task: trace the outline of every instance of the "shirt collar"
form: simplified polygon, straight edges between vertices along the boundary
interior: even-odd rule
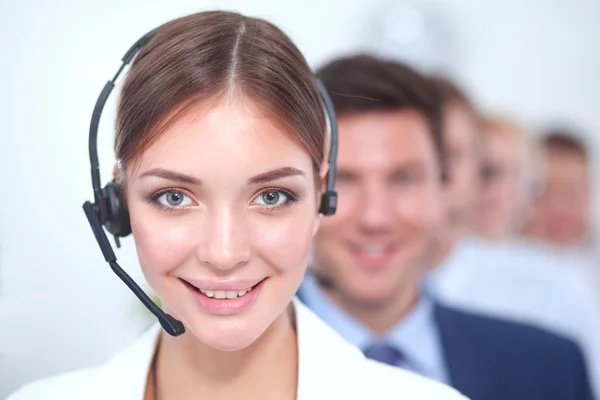
[[[346,313],[333,302],[322,290],[318,285],[313,275],[308,271],[299,289],[300,296],[307,307],[336,331],[348,342],[358,348],[363,349],[373,341],[375,337],[371,331],[366,327]]]
[[[417,302],[410,312],[387,333],[379,336],[349,315],[330,299],[318,285],[313,275],[307,272],[299,290],[300,296],[308,307],[337,331],[342,337],[355,346],[362,349],[375,341],[385,341],[394,346],[404,354],[408,368],[422,374],[442,381],[446,380],[443,352],[436,323],[434,317],[434,301],[428,290],[423,286]]]
[[[396,346],[403,353],[409,364],[413,365],[415,370],[419,371],[428,376],[435,375],[440,363],[443,358],[441,346],[436,323],[434,317],[434,303],[431,297],[427,291],[423,290],[415,305],[409,313],[386,334],[383,339]]]

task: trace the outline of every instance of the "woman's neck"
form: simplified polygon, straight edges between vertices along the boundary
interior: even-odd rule
[[[295,399],[297,388],[297,344],[294,324],[288,312],[284,312],[253,344],[243,350],[230,352],[218,351],[199,342],[191,332],[177,338],[161,333],[156,364],[157,390],[159,400],[176,398],[181,400],[203,398],[230,399],[250,398],[273,399]]]

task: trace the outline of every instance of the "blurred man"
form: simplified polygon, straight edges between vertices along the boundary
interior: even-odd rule
[[[585,143],[573,132],[555,129],[547,132],[540,140],[543,156],[543,169],[542,194],[535,203],[533,213],[529,225],[525,230],[525,234],[532,239],[531,245],[543,246],[564,268],[577,270],[592,285],[595,292],[597,307],[596,311],[600,314],[600,247],[592,227],[591,207],[592,201],[592,174],[591,161]]]
[[[480,124],[478,114],[468,97],[456,86],[448,80],[438,77],[432,79],[442,103],[442,115],[447,173],[450,183],[445,186],[446,212],[448,223],[444,224],[449,231],[445,233],[445,240],[457,241],[470,232],[470,228],[475,214],[478,186],[473,184],[479,175],[480,159],[480,140],[479,136]]]
[[[551,131],[541,141],[545,160],[544,189],[542,195],[536,203],[533,217],[527,231],[528,235],[559,246],[580,246],[590,239],[590,227],[591,179],[588,155],[585,145],[571,133],[558,131]]]
[[[405,368],[452,385],[473,400],[528,399],[590,399],[585,366],[578,348],[574,343],[532,327],[462,312],[442,305],[422,287],[421,279],[431,238],[441,225],[444,215],[442,192],[444,148],[442,141],[438,99],[430,81],[405,65],[360,56],[331,62],[318,73],[330,93],[338,115],[340,141],[336,190],[339,195],[339,206],[335,216],[324,219],[314,241],[314,264],[297,294],[303,301],[351,343],[362,349],[367,357]]]
[[[446,226],[439,229],[430,249],[428,285],[430,290],[449,304],[466,309],[527,322],[558,332],[574,339],[582,348],[590,367],[596,392],[600,394],[600,307],[589,281],[580,271],[565,268],[560,259],[540,246],[516,236],[539,190],[534,179],[535,151],[527,151],[525,141],[515,125],[498,121],[479,124],[476,112],[460,89],[448,81],[439,78],[434,80],[443,99],[445,116],[445,138],[458,154],[470,154],[467,159],[480,160],[480,168],[473,164],[461,165],[454,157],[449,157],[449,179],[446,192],[450,204],[460,203],[461,198],[472,206],[463,208],[464,219],[454,218],[452,209],[447,211]],[[449,116],[461,112],[464,119],[471,118],[472,122],[461,129]]]
[[[473,227],[476,234],[490,241],[503,241],[512,239],[523,227],[529,217],[533,200],[539,194],[538,165],[533,144],[525,130],[516,123],[506,118],[497,118],[487,117],[483,123],[481,146],[482,151],[480,175]]]
[[[479,136],[480,124],[478,113],[468,97],[455,85],[450,81],[441,77],[430,77],[431,81],[440,101],[442,122],[444,133],[444,153],[446,170],[447,184],[443,186],[444,208],[442,222],[431,239],[426,265],[432,267],[442,264],[455,250],[455,245],[469,235],[475,214],[478,189],[476,183],[478,179],[480,168],[480,140]]]

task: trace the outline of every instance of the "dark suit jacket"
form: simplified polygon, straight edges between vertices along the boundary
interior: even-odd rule
[[[473,400],[592,400],[592,396],[586,368],[580,349],[571,341],[543,330],[527,325],[465,312],[437,304],[434,313],[439,330],[452,386]]]
[[[434,316],[438,326],[451,386],[457,389],[472,400],[593,400],[585,364],[580,350],[576,344],[569,340],[541,329],[515,322],[462,311],[435,303]],[[296,294],[302,300],[301,292]]]

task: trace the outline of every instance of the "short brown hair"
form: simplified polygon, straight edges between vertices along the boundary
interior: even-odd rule
[[[559,150],[577,154],[587,159],[588,152],[585,144],[574,131],[560,128],[554,128],[544,133],[541,139],[541,146],[545,151],[552,150]]]
[[[474,125],[478,132],[479,133],[483,130],[484,124],[478,110],[463,89],[460,88],[454,81],[447,77],[439,75],[433,75],[429,77],[430,81],[433,85],[438,97],[442,111],[442,113],[446,113],[449,108],[456,106],[463,108],[471,118]],[[473,138],[478,152],[481,150],[481,139],[480,134],[478,134]]]
[[[282,31],[265,20],[247,17],[231,12],[214,11],[198,13],[174,20],[161,27],[141,50],[132,65],[123,84],[117,111],[115,150],[118,159],[124,167],[136,160],[145,149],[153,143],[172,120],[195,101],[216,98],[233,91],[249,96],[275,115],[305,147],[311,156],[317,175],[324,156],[325,119],[314,75],[300,51]]]
[[[436,89],[443,107],[453,104],[459,104],[463,106],[473,113],[476,117],[478,114],[473,104],[467,95],[458,85],[448,78],[443,76],[437,76],[431,76],[430,79]]]
[[[443,140],[441,130],[441,113],[439,100],[432,85],[426,77],[407,65],[399,62],[385,60],[366,55],[358,55],[351,57],[338,59],[322,67],[317,74],[326,87],[332,99],[337,115],[378,111],[387,111],[411,109],[417,111],[425,117],[428,123],[442,172],[445,177],[445,158]]]

